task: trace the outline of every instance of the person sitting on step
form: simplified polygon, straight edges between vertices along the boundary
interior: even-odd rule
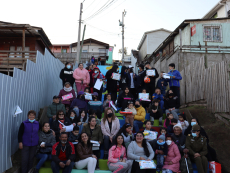
[[[163,115],[161,107],[159,105],[159,101],[157,100],[153,100],[153,103],[150,107],[148,112],[150,113],[150,120],[152,123],[153,124],[154,124],[154,120],[157,119],[159,119],[159,123],[160,127],[162,125],[162,121]]]
[[[145,119],[146,113],[145,109],[141,106],[141,102],[138,98],[135,102],[135,106],[137,113],[134,117],[134,128],[135,132],[138,132],[139,130],[143,125]]]

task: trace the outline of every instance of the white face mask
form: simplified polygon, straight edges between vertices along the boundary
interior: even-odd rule
[[[167,145],[171,145],[172,141],[170,140],[168,140],[166,141]]]

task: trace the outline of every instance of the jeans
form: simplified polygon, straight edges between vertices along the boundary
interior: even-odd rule
[[[59,173],[59,170],[62,169],[59,165],[60,164],[55,163],[57,162],[52,161],[51,164],[51,166],[53,173]],[[63,169],[63,172],[61,173],[71,173],[72,170],[74,165],[74,162],[71,162],[69,166],[65,166]],[[67,161],[61,161],[65,164],[66,164]]]
[[[53,123],[53,118],[49,118],[49,124],[51,128]]]
[[[164,101],[162,99],[159,103],[159,107],[160,105],[162,112],[164,109]]]
[[[79,114],[79,108],[76,107],[72,110],[74,110],[78,118]]]
[[[110,140],[110,137],[108,136],[104,136],[104,150],[108,152],[109,148],[110,150],[110,145],[112,144]],[[113,142],[115,140],[116,136],[114,136],[113,138]]]
[[[176,110],[169,111],[169,109],[166,110],[166,116],[168,113],[172,113],[174,118],[178,120],[179,116],[178,118],[179,109],[174,109]]]
[[[133,124],[135,132],[137,133],[142,126],[143,128],[143,122],[142,121],[134,120],[134,124]]]
[[[162,168],[164,164],[164,155],[160,154],[157,154],[157,169],[162,169]]]
[[[79,128],[79,134],[81,134],[83,128],[83,124],[79,125],[77,125]]]
[[[51,160],[52,158],[51,159],[51,154],[46,154],[38,153],[36,156],[37,159],[39,159],[39,161],[36,167],[36,169],[38,169],[39,170],[43,164],[44,164],[46,160]]]
[[[26,146],[24,145],[22,150],[21,153],[21,165],[22,173],[28,173],[28,172],[33,166],[34,157],[36,153],[37,147],[38,146]]]
[[[163,168],[162,173],[173,173],[173,171],[168,169],[164,169]]]

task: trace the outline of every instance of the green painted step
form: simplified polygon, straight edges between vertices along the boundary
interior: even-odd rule
[[[99,166],[100,170],[109,170],[107,163],[109,161],[106,159],[99,159]]]
[[[51,168],[40,168],[39,173],[53,173]],[[81,170],[75,169],[73,169],[71,173],[87,173],[89,172],[85,169]],[[95,173],[113,173],[111,171],[105,170],[95,170]],[[60,170],[60,173],[62,173],[62,170]]]

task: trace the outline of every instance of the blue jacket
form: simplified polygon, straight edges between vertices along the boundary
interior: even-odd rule
[[[154,93],[152,96],[153,99],[164,100],[164,96],[162,94],[158,95],[159,94]]]
[[[173,86],[180,87],[180,85],[179,80],[183,80],[182,79],[180,72],[176,70],[171,70],[168,74],[172,76],[175,76],[175,79],[171,78],[172,79],[167,79],[167,80],[169,83],[170,87]]]
[[[165,91],[168,84],[166,79],[163,78],[159,78],[159,80],[157,81],[157,87],[161,90],[161,94],[165,94]],[[163,82],[163,86],[162,86],[162,82]],[[162,91],[164,91],[162,92]],[[163,92],[164,92],[164,93]]]

